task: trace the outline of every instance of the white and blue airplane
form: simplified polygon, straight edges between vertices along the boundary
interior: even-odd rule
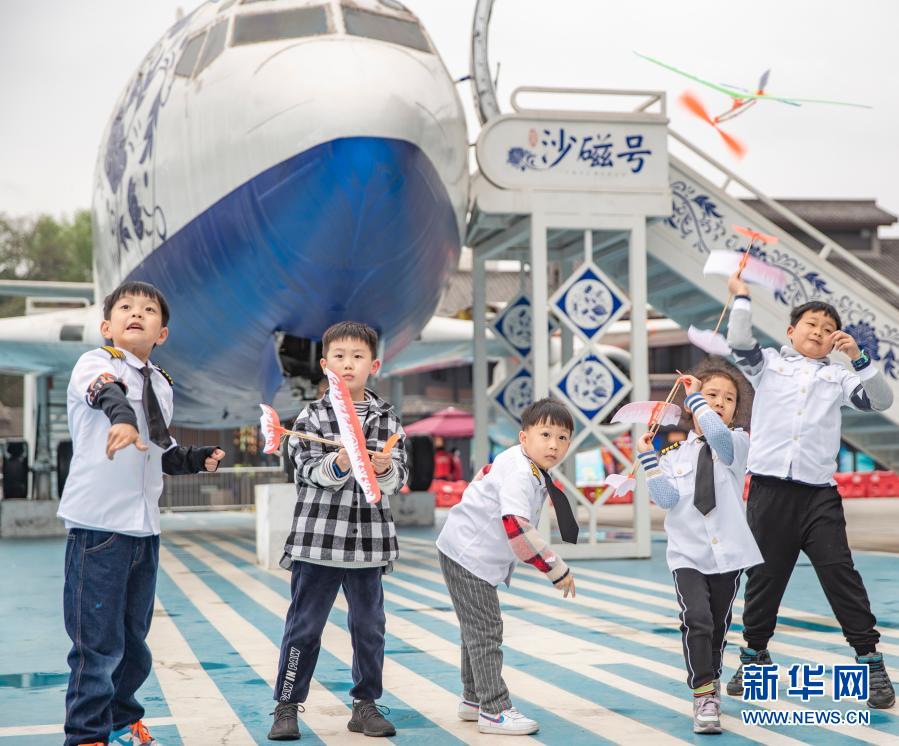
[[[170,338],[153,356],[176,380],[178,423],[211,428],[255,421],[260,401],[288,404],[291,392],[312,395],[311,380],[318,376],[315,342],[328,325],[347,318],[368,322],[380,330],[386,367],[404,351],[408,368],[422,362],[423,356],[408,355],[436,308],[444,284],[457,263],[464,234],[469,181],[467,132],[462,105],[449,73],[419,20],[397,0],[209,0],[175,23],[146,56],[117,103],[102,139],[95,175],[93,209],[95,302],[124,280],[146,280],[163,290],[171,307]],[[66,374],[82,351],[102,343],[99,333],[100,307],[96,306],[0,321],[0,369]],[[466,330],[436,330],[435,359],[472,334]]]

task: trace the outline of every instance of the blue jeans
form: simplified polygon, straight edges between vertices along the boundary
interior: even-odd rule
[[[382,694],[382,676],[385,646],[385,617],[381,567],[353,569],[321,565],[295,560],[292,565],[291,602],[286,619],[274,695],[276,702],[305,703],[321,646],[321,637],[338,592],[342,587],[347,600],[348,610],[347,621],[353,649],[352,674],[354,685],[349,694],[355,699],[377,700]]]
[[[142,718],[145,711],[133,696],[149,675],[152,664],[151,653],[145,641],[152,619],[159,554],[159,536],[135,537],[114,533],[73,528],[68,534],[65,561],[64,612],[66,630],[74,643],[67,660],[71,670],[66,698],[65,745],[69,746],[107,740],[111,730],[124,727]]]

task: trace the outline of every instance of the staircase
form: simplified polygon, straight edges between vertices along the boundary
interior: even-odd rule
[[[747,241],[731,229],[733,224],[749,226],[780,238],[779,243],[762,249],[765,260],[780,267],[788,276],[788,285],[782,296],[758,287],[753,287],[753,319],[756,336],[762,345],[785,345],[790,308],[816,298],[832,304],[840,314],[845,328],[866,349],[893,389],[896,402],[885,413],[859,413],[847,408],[843,410],[843,434],[846,441],[894,470],[899,470],[899,314],[899,288],[828,237],[739,178],[726,167],[701,152],[680,136],[669,131],[671,138],[703,160],[703,169],[719,171],[724,180],[720,187],[672,154],[669,169],[673,206],[671,217],[651,224],[647,231],[648,275],[648,302],[685,328],[692,324],[700,328],[713,328],[727,296],[725,277],[703,277],[702,269],[710,250],[745,248]],[[815,251],[772,223],[727,191],[734,186],[742,187],[821,246]],[[614,279],[626,288],[627,246],[625,240],[606,246],[596,253],[596,261]]]

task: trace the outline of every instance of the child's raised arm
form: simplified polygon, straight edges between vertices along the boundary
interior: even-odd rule
[[[843,331],[835,331],[832,335],[833,348],[850,357],[854,372],[846,371],[841,380],[843,391],[843,406],[849,406],[861,411],[884,411],[890,408],[893,402],[893,393],[882,372],[872,362],[869,355],[860,349],[854,338]]]
[[[757,386],[765,366],[765,358],[760,346],[752,334],[751,303],[748,285],[734,273],[728,280],[728,289],[735,297],[729,317],[727,341],[732,350],[736,365],[753,386]]]
[[[685,400],[685,405],[695,416],[701,427],[707,443],[716,452],[723,463],[729,466],[734,459],[733,434],[721,418],[709,405],[700,392],[689,393]]]
[[[678,503],[680,496],[676,488],[663,473],[659,465],[659,457],[652,444],[652,437],[650,433],[646,433],[638,440],[637,447],[639,460],[647,476],[647,484],[651,499],[660,507],[666,510],[672,508]]]

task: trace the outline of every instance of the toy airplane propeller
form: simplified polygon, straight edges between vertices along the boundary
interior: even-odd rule
[[[653,58],[635,51],[637,56],[726,95],[732,99],[731,107],[717,116],[711,116],[702,103],[693,93],[685,92],[680,99],[681,103],[696,116],[714,127],[730,150],[738,157],[742,157],[746,151],[745,146],[729,134],[720,129],[719,124],[732,119],[744,112],[761,100],[770,100],[794,106],[800,106],[804,103],[844,106],[871,109],[870,105],[841,101],[774,96],[765,92],[769,80],[770,70],[766,70],[759,79],[758,86],[754,92],[734,86],[714,83]]]

